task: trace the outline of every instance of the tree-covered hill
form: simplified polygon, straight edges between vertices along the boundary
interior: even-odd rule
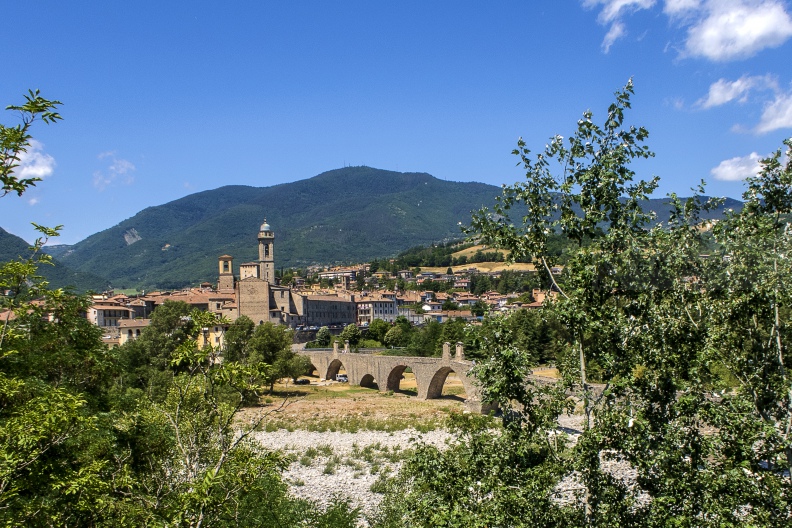
[[[51,288],[62,288],[71,287],[77,292],[85,292],[91,290],[100,292],[107,287],[107,280],[94,274],[73,270],[55,258],[53,266],[40,265],[38,272],[50,283]],[[31,252],[29,244],[22,239],[0,228],[0,262],[6,262],[22,258],[27,258]]]
[[[500,188],[485,184],[444,181],[424,173],[402,173],[361,166],[332,170],[305,180],[268,187],[226,186],[193,194],[165,204],[145,209],[133,217],[67,248],[57,247],[55,255],[69,266],[87,273],[102,274],[115,288],[176,288],[206,280],[215,282],[217,274],[217,256],[231,254],[237,265],[257,258],[257,231],[265,217],[276,235],[275,258],[277,267],[304,267],[313,263],[324,264],[368,261],[375,258],[392,257],[411,247],[460,238],[460,225],[469,223],[471,212],[492,204]],[[657,212],[658,221],[666,221],[669,212],[664,199],[653,199],[646,207]],[[739,202],[730,199],[723,207],[739,207]]]
[[[84,271],[100,270],[115,287],[148,287],[171,288],[216,278],[216,258],[225,252],[235,257],[237,264],[257,258],[257,231],[265,217],[276,234],[275,258],[277,267],[304,266],[313,263],[353,262],[394,255],[408,247],[460,236],[459,223],[468,223],[471,211],[491,203],[497,192],[497,187],[478,183],[463,183],[443,181],[423,173],[402,173],[365,167],[348,167],[327,172],[306,180],[264,188],[229,186],[194,194],[160,206],[147,208],[136,215],[71,247],[60,257],[68,264]]]

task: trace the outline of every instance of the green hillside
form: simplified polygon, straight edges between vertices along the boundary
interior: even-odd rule
[[[492,202],[499,188],[485,184],[448,182],[420,173],[401,173],[364,167],[349,167],[324,173],[306,180],[264,188],[229,186],[194,194],[163,205],[149,208],[109,229],[91,236],[60,254],[64,262],[81,270],[101,270],[115,288],[174,288],[216,278],[216,258],[225,252],[234,256],[237,264],[257,258],[257,231],[265,216],[276,234],[275,258],[277,267],[305,266],[314,263],[351,262],[395,255],[408,247],[460,236],[459,223],[469,221],[471,211]]]
[[[304,267],[308,265],[359,262],[394,256],[411,247],[460,238],[460,223],[467,224],[472,211],[493,203],[500,191],[499,187],[478,183],[463,183],[440,180],[424,173],[403,173],[364,167],[348,167],[326,172],[309,179],[270,187],[228,186],[193,194],[159,206],[148,208],[111,228],[91,236],[72,246],[59,246],[53,251],[67,266],[88,273],[101,273],[114,288],[172,289],[217,279],[217,256],[231,254],[237,264],[257,259],[257,228],[266,217],[276,235],[275,257],[276,267]],[[649,200],[645,207],[657,212],[658,221],[668,220],[668,208],[662,199]],[[740,203],[730,199],[724,207],[740,208]]]
[[[72,288],[76,292],[81,293],[91,290],[101,292],[107,287],[107,280],[92,274],[74,270],[66,266],[56,259],[53,266],[43,265],[39,267],[39,274],[47,280],[53,288]],[[5,262],[21,258],[27,258],[30,254],[29,244],[22,239],[0,228],[0,262]]]

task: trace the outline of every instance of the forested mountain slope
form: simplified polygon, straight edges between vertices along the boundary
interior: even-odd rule
[[[80,293],[92,290],[99,292],[103,291],[107,285],[107,280],[94,274],[73,270],[55,258],[54,266],[42,265],[37,272],[47,280],[52,288],[59,288],[72,287],[75,291]],[[25,259],[31,255],[30,245],[22,239],[0,228],[0,262],[6,262],[20,258]]]
[[[216,280],[216,257],[226,253],[235,257],[237,264],[257,258],[257,230],[265,217],[276,234],[275,258],[277,267],[303,266],[313,263],[351,262],[392,255],[408,247],[460,236],[459,223],[469,221],[471,211],[492,202],[499,189],[486,184],[442,181],[427,174],[394,172],[364,167],[349,167],[324,173],[310,179],[264,188],[229,186],[194,194],[163,205],[149,208],[109,229],[93,235],[60,255],[65,262],[81,270],[101,270],[115,287],[148,287],[171,288],[203,280]]]
[[[115,288],[176,288],[206,280],[215,282],[217,274],[217,256],[231,254],[237,264],[257,259],[257,230],[266,217],[276,235],[275,258],[277,267],[302,267],[315,263],[325,264],[366,261],[375,258],[391,257],[408,248],[461,237],[460,224],[468,224],[473,210],[492,205],[501,188],[487,184],[444,181],[424,173],[402,173],[361,166],[332,170],[308,179],[269,187],[229,186],[193,194],[159,206],[150,207],[109,229],[93,235],[69,248],[59,246],[54,254],[72,268],[89,273],[100,273]],[[667,220],[668,212],[664,199],[653,199],[645,207],[657,212],[659,222]],[[740,202],[729,199],[723,206],[739,208]]]

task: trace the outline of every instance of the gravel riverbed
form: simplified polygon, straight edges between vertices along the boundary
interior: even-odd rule
[[[451,433],[440,429],[422,433],[413,429],[391,432],[376,431],[340,432],[317,432],[281,429],[275,432],[256,432],[256,438],[266,449],[281,450],[295,458],[283,475],[293,495],[325,505],[335,494],[347,497],[367,514],[373,513],[381,499],[381,495],[371,491],[372,485],[384,474],[394,473],[400,467],[405,451],[412,449],[418,443],[426,443],[442,448],[452,437]],[[559,420],[560,429],[569,434],[574,440],[581,427],[582,416],[562,416]],[[559,490],[565,502],[573,499],[575,484],[572,480],[562,483]]]
[[[371,491],[371,487],[382,475],[398,471],[404,451],[414,448],[417,442],[443,447],[452,436],[445,430],[435,430],[423,433],[413,429],[391,432],[374,431],[342,432],[313,432],[302,430],[289,431],[282,429],[274,432],[258,432],[255,437],[264,447],[293,455],[296,459],[283,474],[292,494],[324,505],[335,495],[346,496],[367,514],[373,513],[381,499],[381,495]]]
[[[373,492],[371,488],[382,476],[396,473],[407,453],[421,442],[442,448],[453,438],[449,432],[439,429],[423,433],[410,429],[391,432],[362,430],[355,433],[343,432],[315,432],[297,429],[292,431],[282,429],[272,432],[257,432],[255,437],[266,449],[279,450],[295,458],[283,475],[292,495],[325,505],[336,495],[348,498],[354,506],[361,508],[365,516],[374,513],[382,497],[379,493]],[[603,469],[621,479],[629,486],[635,485],[636,472],[626,461],[612,458],[603,453],[601,459]],[[562,503],[580,502],[578,474],[572,473],[560,482],[555,490],[556,500]],[[559,417],[559,431],[568,434],[571,441],[576,442],[582,427],[583,417],[575,415]],[[361,527],[367,526],[365,519],[360,522]]]

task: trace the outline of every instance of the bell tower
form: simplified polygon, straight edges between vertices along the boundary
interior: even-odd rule
[[[259,278],[273,285],[275,284],[274,248],[274,235],[270,226],[265,219],[258,234],[259,250],[259,261],[260,273]]]
[[[218,260],[218,269],[219,273],[218,290],[230,290],[234,289],[233,262],[233,258],[229,255],[221,255]]]

